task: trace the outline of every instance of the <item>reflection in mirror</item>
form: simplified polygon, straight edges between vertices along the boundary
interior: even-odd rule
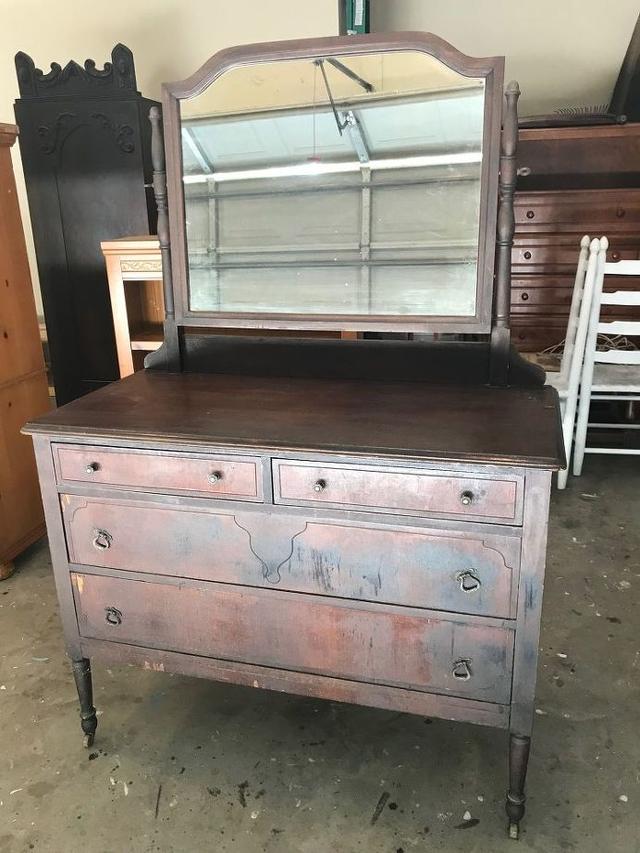
[[[415,50],[385,53],[274,62],[231,69],[195,98],[181,102],[181,127],[191,311],[204,312],[371,315],[474,316],[476,309],[481,164],[484,111],[484,80],[460,75],[429,55]]]

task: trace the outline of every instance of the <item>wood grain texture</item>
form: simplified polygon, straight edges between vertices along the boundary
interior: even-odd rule
[[[480,533],[401,528],[396,525],[348,520],[337,513],[334,518],[315,518],[274,510],[246,512],[209,506],[196,510],[62,494],[61,502],[71,563],[158,575],[176,576],[323,595],[506,618],[514,618],[521,545],[519,537]],[[106,549],[93,545],[99,530],[105,532]],[[149,534],[141,538],[140,530]]]
[[[504,628],[471,624],[427,616],[414,608],[377,608],[356,602],[217,584],[178,587],[75,573],[71,574],[81,636],[200,655],[412,689],[420,689],[505,704],[510,699],[513,631]],[[455,677],[454,671],[462,660],[469,668],[460,670],[463,677]]]
[[[248,448],[285,448],[375,455],[386,458],[407,458],[529,465],[556,469],[563,466],[564,456],[559,424],[557,394],[551,388],[529,389],[452,386],[431,386],[424,384],[240,377],[224,375],[177,375],[143,370],[28,424],[26,432],[109,437],[153,438],[162,442],[181,440]]]
[[[16,139],[17,127],[0,123],[0,567],[0,579],[9,575],[12,561],[19,553],[44,534],[44,519],[32,444],[20,432],[25,421],[49,410],[48,387],[41,342],[12,165],[10,148]]]

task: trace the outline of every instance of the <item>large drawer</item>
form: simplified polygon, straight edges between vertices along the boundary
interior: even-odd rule
[[[477,474],[463,474],[432,470],[426,471],[391,468],[380,470],[364,466],[313,463],[302,461],[273,460],[274,502],[282,504],[325,505],[356,508],[405,515],[424,515],[497,521],[517,524],[521,523],[523,478],[514,474],[496,475],[484,477]]]
[[[513,641],[513,631],[507,627],[441,619],[409,608],[392,608],[270,590],[262,590],[214,584],[202,586],[160,584],[73,573],[72,578],[80,636],[161,649],[375,683],[444,693],[504,704],[510,700]]]
[[[124,489],[154,492],[195,493],[230,499],[262,501],[261,459],[241,456],[134,450],[75,445],[55,444],[54,455],[58,482],[62,484],[90,483]]]
[[[515,536],[402,527],[324,519],[311,519],[282,512],[242,512],[203,509],[199,511],[65,495],[61,499],[70,562],[75,564],[249,585],[473,614],[514,618],[520,559],[520,538]]]

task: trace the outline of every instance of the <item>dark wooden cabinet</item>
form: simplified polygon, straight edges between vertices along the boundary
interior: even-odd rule
[[[63,69],[55,63],[45,75],[25,53],[17,53],[16,62],[20,96],[14,107],[20,131],[19,141],[27,189],[57,402],[65,403],[119,377],[108,285],[100,244],[102,240],[154,232],[156,215],[150,188],[151,180],[149,108],[154,104],[137,93],[133,56],[124,45],[117,45],[104,69],[97,69],[91,59],[82,66],[70,61]]]
[[[608,258],[613,261],[640,258],[640,124],[620,126],[529,129],[521,130],[518,148],[518,165],[529,172],[519,175],[514,208],[516,225],[512,257],[511,321],[513,342],[523,352],[537,352],[561,343],[565,337],[581,237],[586,234],[592,237],[607,236],[610,247]],[[632,285],[622,277],[611,277],[606,286],[611,289],[625,289]],[[611,307],[608,312],[613,320],[631,316]]]

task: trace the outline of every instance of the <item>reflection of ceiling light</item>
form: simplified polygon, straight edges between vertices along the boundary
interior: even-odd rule
[[[315,161],[287,166],[279,166],[233,171],[216,172],[209,174],[184,175],[183,180],[185,184],[205,183],[212,180],[217,182],[269,178],[292,177],[357,172],[364,168],[375,170],[381,170],[480,163],[482,158],[481,152],[464,152],[466,153],[439,155],[428,155],[371,160],[365,163],[349,162],[324,163]]]

